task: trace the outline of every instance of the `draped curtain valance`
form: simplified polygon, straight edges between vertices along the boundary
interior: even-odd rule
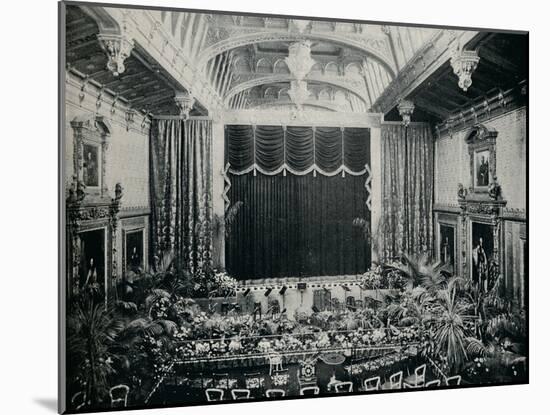
[[[370,171],[368,163],[370,159],[370,130],[366,128],[311,127],[252,125],[228,125],[225,132],[226,136],[226,153],[229,166],[229,172],[235,175],[241,175],[251,172],[259,172],[265,175],[274,175],[289,172],[295,175],[305,175],[310,173],[330,176],[350,174],[356,176],[362,175]]]

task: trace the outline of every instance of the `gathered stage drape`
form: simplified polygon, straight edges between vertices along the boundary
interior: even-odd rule
[[[430,254],[432,250],[433,236],[432,206],[433,200],[433,163],[434,151],[432,135],[427,125],[412,125],[405,127],[400,124],[382,124],[382,187],[383,207],[381,227],[382,249],[382,256],[386,259],[394,258],[403,254]]]
[[[154,120],[151,127],[150,140],[151,225],[151,234],[152,254],[160,258],[167,252],[173,252],[176,265],[182,269],[186,269],[195,275],[203,273],[211,266],[212,250],[212,238],[210,224],[212,220],[212,128],[210,120]]]
[[[241,279],[356,274],[364,272],[370,265],[370,243],[365,240],[361,230],[353,226],[353,220],[360,217],[370,222],[370,208],[367,204],[369,187],[364,186],[370,175],[370,133],[368,129],[354,129],[266,126],[227,126],[226,131],[226,160],[229,165],[231,187],[228,192],[230,203],[243,202],[226,242],[226,266],[230,274]]]
[[[370,131],[364,128],[312,127],[257,126],[245,125],[228,125],[226,129],[226,149],[227,161],[230,166],[229,172],[237,176],[251,172],[272,175],[291,173],[295,175],[318,174],[326,176],[344,175],[348,174],[357,176],[369,173],[370,153]]]

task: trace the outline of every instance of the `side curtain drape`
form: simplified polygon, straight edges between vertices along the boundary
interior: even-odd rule
[[[151,253],[161,259],[166,252],[173,252],[175,262],[179,269],[186,269],[196,277],[210,270],[212,263],[212,237],[211,233],[212,209],[212,128],[210,120],[154,120],[151,127],[150,140],[151,223]]]
[[[381,227],[382,251],[382,257],[387,260],[405,254],[431,254],[433,242],[433,225],[432,212],[433,194],[434,150],[431,132],[427,125],[412,125],[405,127],[399,124],[382,124],[382,203],[383,209]]]

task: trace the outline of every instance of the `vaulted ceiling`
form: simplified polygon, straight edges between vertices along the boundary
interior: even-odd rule
[[[308,88],[311,94],[305,105],[310,108],[344,112],[366,112],[405,64],[438,30],[338,22],[302,20],[230,15],[209,15],[209,26],[201,58],[211,81],[229,109],[277,108],[282,109],[293,106],[288,94],[290,83],[294,78],[285,61],[289,54],[289,46],[298,40],[307,39],[311,42],[311,56],[316,62],[306,77]]]
[[[288,66],[289,48],[298,43],[307,43],[308,55],[313,60],[301,82],[305,84],[307,94],[302,106],[309,111],[332,111],[348,113],[380,112],[386,115],[386,119],[401,119],[395,108],[401,100],[413,100],[416,107],[412,120],[443,121],[462,108],[467,108],[496,91],[512,88],[527,77],[526,64],[527,47],[525,37],[513,34],[413,27],[402,25],[382,25],[323,20],[310,20],[264,16],[166,11],[110,9],[97,6],[90,7],[68,6],[67,11],[66,57],[68,70],[80,76],[84,82],[93,81],[102,89],[144,114],[161,115],[181,115],[181,108],[175,100],[176,95],[186,91],[194,96],[191,114],[196,115],[243,109],[293,110],[297,105],[292,93],[297,80],[295,72]],[[105,45],[99,40],[108,24],[118,29],[119,38],[130,40],[132,47],[128,57],[123,59],[125,70],[118,75],[106,68],[108,60]],[[460,89],[450,61],[455,44],[478,53],[480,60],[472,76],[473,85],[466,91]],[[108,34],[114,28],[107,27]]]

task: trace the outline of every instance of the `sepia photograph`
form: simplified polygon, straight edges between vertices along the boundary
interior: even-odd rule
[[[529,382],[528,279],[528,32],[354,20],[352,11],[346,19],[245,13],[63,1],[59,3],[60,45],[60,363],[59,412],[73,413],[322,397],[371,394],[525,384]]]

